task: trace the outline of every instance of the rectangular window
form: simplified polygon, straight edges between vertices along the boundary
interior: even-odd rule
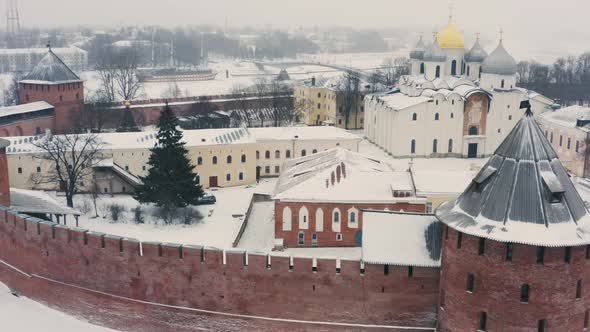
[[[561,147],[563,144],[563,137],[564,136],[560,135],[559,140],[559,146]]]
[[[478,244],[478,255],[482,256],[483,255],[485,254],[485,238],[480,238]]]
[[[543,264],[544,262],[544,247],[537,247],[537,254],[536,263],[539,264]]]
[[[523,284],[521,287],[521,291],[520,302],[523,303],[528,303],[529,301],[529,290],[530,292],[529,285],[527,284]]]
[[[569,150],[571,147],[571,138],[568,137],[567,142],[567,149]]]
[[[575,152],[578,153],[579,153],[579,141],[576,140],[575,148]]]
[[[23,172],[22,168],[20,167],[18,167],[17,172],[18,170],[18,174],[22,174]]]
[[[389,275],[389,266],[390,265],[386,264],[384,266],[384,275]]]
[[[336,236],[336,240],[338,241],[342,241],[343,237],[341,233],[338,233]]]
[[[304,245],[305,243],[304,238],[304,234],[303,232],[299,232],[298,235],[298,245]]]
[[[409,266],[408,269],[408,277],[413,277],[413,266]]]
[[[571,247],[565,247],[564,258],[564,262],[568,264],[572,263],[571,262]]]
[[[467,292],[472,293],[474,288],[474,276],[472,273],[468,273],[467,277],[466,290]]]
[[[432,203],[428,202],[427,204],[426,202],[426,213],[431,214],[432,212]]]
[[[313,246],[317,246],[318,242],[317,244],[318,240],[317,235],[316,233],[312,233],[312,244]]]
[[[275,174],[279,174],[280,172],[280,166],[275,166]]]
[[[457,235],[458,233],[457,242],[457,249],[461,249],[462,243],[462,233],[458,232]]]
[[[588,259],[590,259],[590,245],[587,245],[586,248],[585,258]]]
[[[446,226],[445,224],[445,240],[448,240],[449,234],[449,226]]]
[[[506,246],[506,261],[507,261],[511,262],[513,257],[513,244],[511,243],[507,243]]]
[[[440,308],[443,309],[444,309],[445,305],[445,292],[446,291],[442,290],[440,292]]]
[[[577,282],[576,289],[576,299],[581,299],[582,295],[582,280],[578,280]]]
[[[480,312],[479,326],[478,331],[486,331],[487,327],[487,316],[486,312]]]
[[[587,330],[589,326],[590,318],[590,310],[588,309],[586,309],[584,319],[584,329]]]
[[[545,332],[545,328],[546,322],[545,320],[539,320],[538,325],[538,332]]]
[[[270,174],[270,166],[265,166],[265,174]]]

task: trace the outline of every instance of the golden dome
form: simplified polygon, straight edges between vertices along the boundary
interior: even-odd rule
[[[437,34],[437,38],[440,48],[464,48],[464,35],[460,31],[456,29],[451,19],[450,18],[447,27],[441,31]]]

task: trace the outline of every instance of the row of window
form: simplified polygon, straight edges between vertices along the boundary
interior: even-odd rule
[[[432,153],[439,153],[438,140],[439,139],[434,139],[432,145]],[[410,146],[410,153],[415,155],[416,151],[416,140],[412,138]],[[453,139],[449,139],[448,142],[447,149],[447,153],[453,153]]]
[[[281,157],[281,151],[279,150],[275,150],[274,153],[274,158],[276,159],[280,159]],[[285,158],[289,159],[292,158],[291,150],[286,150],[285,153]],[[264,159],[271,159],[271,151],[267,150],[264,155]],[[300,157],[304,157],[308,154],[307,153],[306,149],[302,149],[300,153]],[[256,159],[259,160],[260,158],[260,151],[256,151]],[[315,154],[319,151],[317,149],[313,149],[311,154]],[[341,144],[337,143],[337,147]]]
[[[301,230],[298,234],[298,239],[297,243],[300,247],[301,246],[305,245],[305,233]],[[311,236],[311,245],[313,246],[317,246],[318,244],[318,238],[317,233],[312,233]],[[343,236],[340,232],[336,234],[336,239],[337,241],[341,241],[343,240]]]
[[[238,175],[238,179],[239,181],[243,181],[245,178],[245,173],[243,172],[239,172]],[[231,173],[227,173],[226,176],[226,181],[230,182],[231,180],[232,182],[232,175]],[[197,184],[201,184],[201,180],[200,175],[197,174],[196,180]]]
[[[513,258],[514,247],[513,243],[506,243],[505,257],[505,261],[511,262]],[[536,264],[544,264],[545,252],[545,247],[537,247],[536,252]],[[486,238],[478,238],[478,255],[482,256],[485,255],[486,249]],[[565,247],[563,259],[566,264],[571,264],[572,258],[572,247]],[[462,248],[462,241],[463,233],[457,233],[457,242],[456,246],[458,250]],[[590,245],[587,245],[586,248],[585,258],[590,261]],[[448,226],[445,229],[445,240],[448,240],[449,230]]]
[[[293,213],[290,207],[287,206],[283,209],[282,218],[283,231],[292,231],[292,224],[298,222],[298,229],[302,229],[304,230],[309,229],[309,210],[304,205],[299,209],[297,218]],[[351,208],[347,210],[348,216],[348,228],[358,228],[359,210],[355,208]],[[339,208],[334,208],[332,211],[332,231],[337,232],[341,232],[341,212]],[[324,232],[324,212],[322,208],[317,208],[315,212],[315,228],[316,232]]]
[[[457,62],[456,60],[452,60],[451,65],[451,75],[456,76],[457,74]],[[470,66],[466,66],[466,64],[462,61],[461,75],[462,73],[463,75],[466,71],[467,76],[469,76],[471,71]],[[435,77],[438,78],[440,77],[440,65],[437,65],[435,71]],[[424,74],[426,69],[424,63],[420,63],[420,74]],[[482,70],[481,66],[480,65],[479,72],[479,78],[481,78]]]
[[[549,134],[547,130],[545,132],[546,138],[549,138],[550,143],[553,143],[554,137],[553,132],[550,133]],[[580,146],[580,142],[576,139],[575,146],[575,153],[579,153]],[[566,146],[569,151],[571,148],[572,139],[569,137],[567,137],[567,144]],[[559,147],[563,147],[563,135],[559,135]]]
[[[232,164],[233,160],[233,157],[230,155],[229,154],[226,158],[226,163],[228,164]],[[197,165],[203,165],[204,161],[203,157],[199,156],[197,159]],[[218,158],[217,156],[213,156],[212,159],[212,164],[214,165],[218,164]],[[241,163],[246,163],[247,159],[246,155],[244,153],[241,157]]]
[[[435,112],[434,119],[435,121],[439,121],[440,120],[440,116],[438,112],[436,114]],[[417,117],[417,113],[413,113],[412,116],[412,121],[417,121],[418,115]],[[454,113],[450,113],[450,118],[453,119],[454,117]],[[438,105],[438,100],[437,103]],[[454,104],[454,101],[453,102]]]

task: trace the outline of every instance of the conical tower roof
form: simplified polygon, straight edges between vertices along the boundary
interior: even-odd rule
[[[531,112],[527,111],[522,118],[468,187],[456,200],[443,204],[436,212],[437,217],[445,224],[463,233],[498,241],[552,247],[573,246],[590,244],[590,218],[586,207],[553,149],[536,122]]]
[[[32,70],[29,74],[24,77],[21,81],[30,81],[48,83],[53,84],[73,82],[78,82],[82,80],[49,48],[48,52]]]

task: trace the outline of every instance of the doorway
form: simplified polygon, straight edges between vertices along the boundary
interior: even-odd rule
[[[218,180],[217,176],[210,176],[209,179],[209,187],[218,187]]]
[[[470,143],[468,146],[468,158],[477,158],[478,154],[478,144],[476,143]]]

